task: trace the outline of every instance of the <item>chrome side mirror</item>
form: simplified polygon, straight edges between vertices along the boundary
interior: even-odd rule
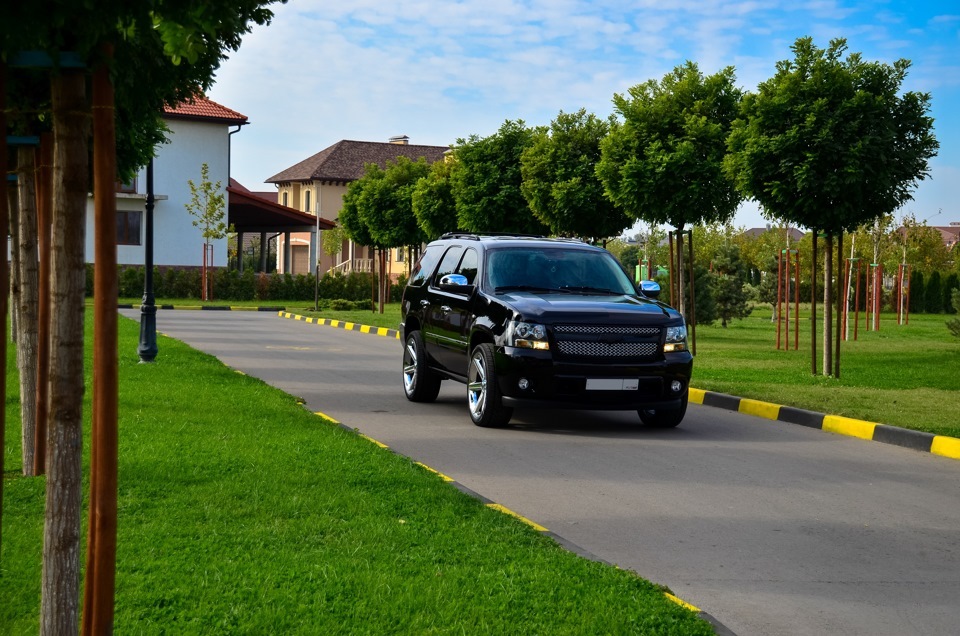
[[[657,299],[661,292],[661,287],[657,282],[649,280],[644,280],[640,282],[639,289],[642,295],[650,298]]]

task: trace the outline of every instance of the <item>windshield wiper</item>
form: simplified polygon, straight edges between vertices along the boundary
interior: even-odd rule
[[[604,288],[585,286],[578,286],[566,285],[562,287],[562,289],[569,292],[594,293],[601,294],[622,295],[622,292]]]

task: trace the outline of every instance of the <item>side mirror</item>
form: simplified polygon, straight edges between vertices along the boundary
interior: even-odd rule
[[[466,277],[460,274],[446,274],[440,280],[438,286],[443,290],[456,293],[470,293],[473,288]]]
[[[649,280],[644,280],[640,282],[639,287],[641,294],[647,297],[655,299],[659,298],[661,291],[661,287],[657,282]]]

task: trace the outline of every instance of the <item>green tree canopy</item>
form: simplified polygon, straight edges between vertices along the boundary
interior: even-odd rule
[[[602,156],[596,170],[608,196],[617,206],[636,218],[652,223],[681,228],[688,224],[729,220],[735,212],[741,197],[723,171],[726,142],[732,123],[738,114],[741,92],[734,85],[735,76],[732,66],[706,78],[694,63],[688,62],[676,68],[659,82],[652,80],[629,89],[627,96],[614,95],[615,108],[624,121],[614,126],[601,144]]]
[[[425,234],[428,240],[432,240],[440,236],[444,233],[458,229],[456,202],[453,195],[451,176],[453,170],[454,162],[445,160],[433,163],[427,177],[418,181],[412,193],[412,208],[418,224]]]
[[[532,143],[521,154],[522,191],[535,216],[549,227],[553,235],[587,238],[595,243],[603,239],[618,235],[633,223],[633,218],[607,198],[596,172],[596,166],[600,159],[600,142],[608,133],[613,120],[602,120],[582,109],[572,114],[560,113],[548,128],[536,129]]]
[[[753,198],[774,215],[807,228],[824,230],[832,236],[855,228],[882,215],[891,213],[910,199],[913,186],[928,175],[928,162],[938,149],[929,114],[930,94],[912,92],[900,93],[910,62],[902,59],[892,65],[864,61],[858,52],[842,58],[847,48],[845,39],[834,39],[826,50],[817,48],[810,37],[798,39],[793,45],[794,59],[777,62],[776,76],[760,84],[758,92],[744,97],[741,118],[735,123],[730,139],[726,170],[745,195]]]
[[[507,120],[495,134],[484,138],[473,135],[467,139],[458,139],[454,152],[455,163],[451,175],[452,192],[455,200],[460,229],[478,232],[509,232],[533,234],[545,234],[549,229],[535,217],[521,191],[522,180],[520,158],[523,151],[533,140],[533,131],[525,126],[524,122]]]

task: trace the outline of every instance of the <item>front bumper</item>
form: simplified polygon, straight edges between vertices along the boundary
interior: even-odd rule
[[[645,408],[680,408],[688,390],[693,364],[693,357],[689,352],[667,353],[650,362],[628,364],[618,363],[583,363],[555,361],[551,352],[503,347],[497,349],[495,361],[499,388],[505,405],[520,407],[571,408],[598,410],[633,410]],[[604,385],[603,389],[588,388],[588,380],[607,381],[590,383]],[[621,380],[626,388],[612,389],[608,387],[621,384],[610,380]],[[679,391],[672,388],[674,381],[679,382]]]

